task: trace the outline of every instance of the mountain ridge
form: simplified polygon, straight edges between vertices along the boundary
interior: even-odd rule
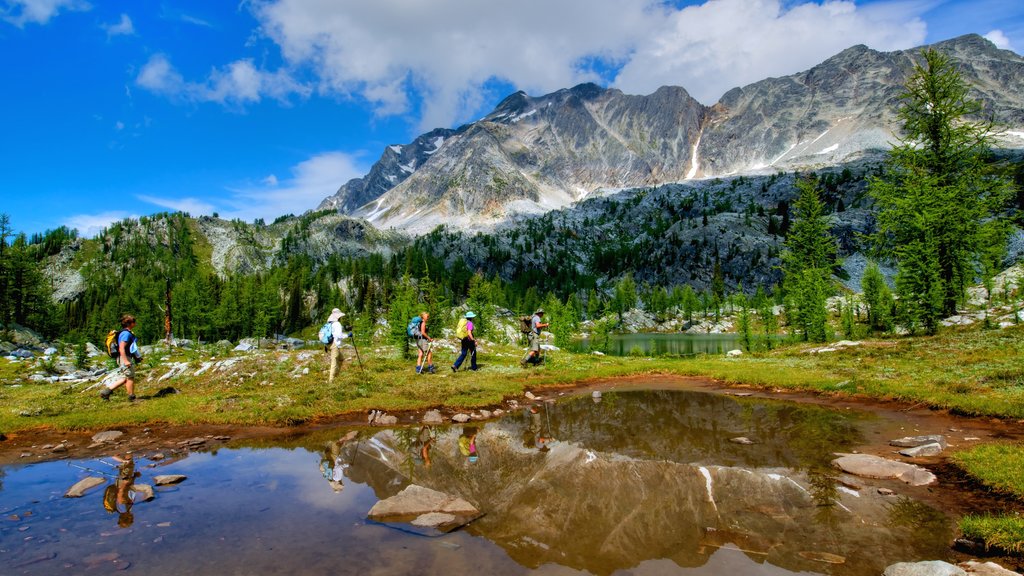
[[[319,205],[368,220],[376,226],[423,234],[441,223],[463,229],[487,229],[515,214],[535,214],[564,207],[602,191],[656,185],[693,179],[797,169],[818,169],[868,157],[888,148],[895,137],[897,101],[919,48],[884,53],[857,44],[805,71],[731,89],[710,107],[695,101],[683,87],[663,86],[650,95],[633,95],[587,83],[533,98],[521,90],[507,96],[487,116],[453,130],[438,129],[417,137],[410,145],[389,145],[367,176],[347,183]],[[953,56],[987,111],[1013,129],[1024,125],[1024,57],[997,47],[978,35],[967,35],[930,45]],[[1004,145],[1024,148],[1024,137],[1009,132]]]

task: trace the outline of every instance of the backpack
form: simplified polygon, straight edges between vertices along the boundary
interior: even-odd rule
[[[326,345],[332,344],[334,339],[332,327],[330,322],[326,322],[321,328],[318,335],[320,342]]]
[[[469,336],[468,325],[468,319],[463,318],[459,320],[457,327],[455,331],[455,336],[459,339],[467,338]]]
[[[532,323],[532,316],[520,316],[520,329],[522,333],[529,333],[534,331]]]
[[[407,328],[407,336],[412,337],[417,337],[421,336],[421,330],[422,318],[419,316],[414,316],[409,322]]]
[[[120,333],[127,330],[123,328],[109,331],[105,339],[105,347],[109,356],[114,359],[120,358],[119,341],[119,337]],[[128,331],[130,335],[132,332]],[[129,346],[131,342],[129,339]]]

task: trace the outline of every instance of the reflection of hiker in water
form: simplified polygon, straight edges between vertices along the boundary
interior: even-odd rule
[[[422,426],[412,447],[413,453],[413,463],[421,463],[428,468],[431,466],[430,453],[434,440],[433,430],[427,425]]]
[[[132,454],[127,454],[123,457],[113,456],[113,459],[120,463],[118,467],[118,475],[115,483],[110,485],[104,490],[103,503],[105,510],[110,513],[118,512],[118,526],[124,528],[131,526],[134,519],[131,509],[133,504],[130,489],[134,483],[134,479],[140,476],[140,473],[136,472],[134,460]]]
[[[464,427],[461,435],[458,441],[459,450],[461,455],[467,457],[467,461],[471,463],[477,461],[478,457],[476,443],[476,437],[479,430],[475,427]]]
[[[341,492],[344,487],[343,482],[344,474],[350,463],[344,462],[342,458],[342,449],[347,443],[356,438],[357,432],[351,431],[340,439],[336,441],[328,442],[324,455],[321,459],[320,466],[321,473],[328,482],[334,492]]]
[[[546,452],[550,450],[548,444],[554,440],[550,435],[549,426],[545,426],[545,422],[541,415],[538,406],[534,405],[529,408],[530,423],[524,435],[524,446],[528,448],[536,448],[542,452]],[[545,407],[545,414],[547,411],[547,407]]]

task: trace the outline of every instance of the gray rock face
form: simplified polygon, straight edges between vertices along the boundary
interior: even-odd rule
[[[940,448],[944,449],[948,446],[945,435],[925,435],[919,436],[906,437],[890,441],[890,445],[898,447],[910,448],[932,443],[939,444]]]
[[[936,481],[935,476],[930,472],[918,466],[865,454],[841,454],[839,458],[833,460],[832,464],[850,474],[863,477],[882,479],[897,479],[914,486],[928,485]]]
[[[64,496],[66,498],[77,498],[81,497],[90,490],[106,483],[105,479],[97,477],[88,477],[81,480],[68,489]]]
[[[92,441],[98,443],[107,443],[116,441],[121,438],[124,434],[123,432],[115,430],[106,431],[100,432],[92,436]]]
[[[898,563],[887,567],[882,576],[967,576],[966,572],[960,568],[951,564],[941,561],[924,561],[926,562],[906,563]]]
[[[901,450],[898,453],[904,456],[912,458],[934,456],[939,454],[943,451],[943,447],[939,443],[934,442],[918,446]]]
[[[482,516],[481,512],[468,502],[460,498],[417,485],[410,485],[394,496],[377,502],[367,514],[370,519],[380,522],[407,522],[416,526],[433,528],[443,532],[448,532],[466,524]]]
[[[634,96],[588,83],[535,98],[519,91],[505,99],[487,117],[453,131],[437,130],[423,135],[407,146],[389,146],[366,177],[350,181],[320,206],[367,218],[379,228],[394,227],[418,233],[443,223],[461,228],[487,226],[515,213],[531,213],[563,207],[598,190],[646,186],[703,177],[821,167],[870,156],[892,145],[899,95],[921,50],[881,52],[857,45],[804,72],[781,78],[771,78],[729,91],[711,108],[699,104],[681,87],[663,87],[649,96]],[[986,108],[999,121],[1011,127],[1024,126],[1024,58],[998,48],[978,35],[969,35],[933,45],[951,56]],[[1007,136],[1008,146],[1023,147],[1020,139]]]

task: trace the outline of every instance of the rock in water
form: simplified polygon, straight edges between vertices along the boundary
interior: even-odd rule
[[[976,576],[1021,576],[1017,573],[1007,569],[993,562],[987,562],[983,563],[972,560],[958,564],[962,568],[969,574]]]
[[[143,502],[151,500],[154,498],[154,492],[151,486],[144,484],[133,484],[129,489],[137,494],[135,500],[137,502]]]
[[[187,479],[187,476],[183,475],[176,475],[158,475],[153,478],[155,485],[159,486],[176,484],[181,482]]]
[[[938,443],[943,450],[947,447],[947,442],[944,435],[925,435],[919,436],[906,437],[890,441],[891,446],[907,448],[911,448],[920,446],[931,443]]]
[[[918,486],[930,484],[936,481],[936,477],[926,469],[914,465],[865,454],[839,454],[840,458],[833,460],[832,464],[846,472],[857,476],[882,479],[898,479],[911,485]]]
[[[93,488],[106,483],[106,479],[95,477],[87,477],[73,485],[64,495],[65,498],[75,498],[82,497],[87,492]]]
[[[926,562],[906,563],[898,563],[890,566],[885,569],[883,576],[967,576],[966,572],[958,567],[942,561],[924,561]]]
[[[410,485],[393,497],[377,502],[369,511],[368,516],[371,520],[388,523],[409,523],[419,527],[428,527],[443,532],[448,532],[469,523],[483,515],[481,512],[471,504],[461,498],[416,485]]]
[[[922,445],[904,449],[899,451],[901,455],[912,458],[934,456],[940,454],[944,448],[938,443],[932,442]]]
[[[428,410],[424,415],[422,419],[422,423],[427,424],[433,424],[435,425],[444,423],[444,418],[442,414],[437,410]]]

